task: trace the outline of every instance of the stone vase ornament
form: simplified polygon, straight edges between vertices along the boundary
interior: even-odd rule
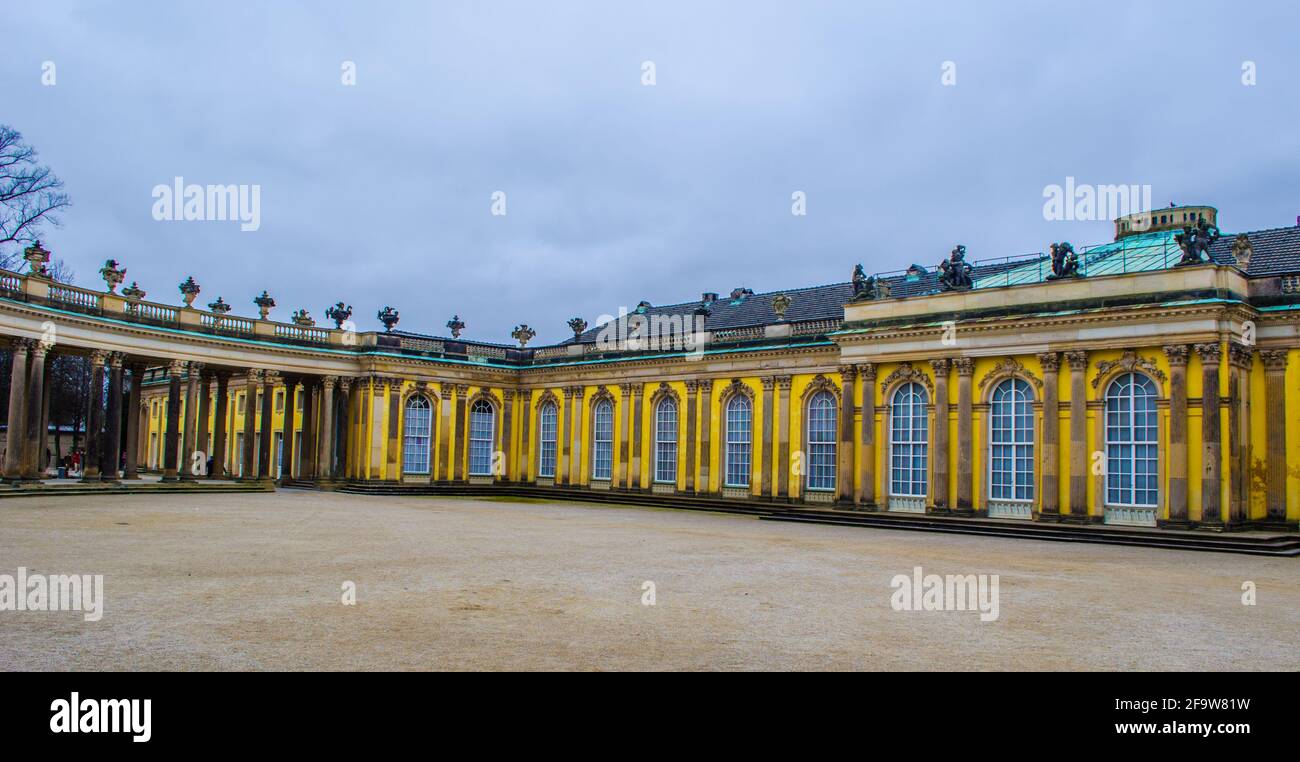
[[[377,317],[384,326],[386,332],[391,332],[400,319],[399,312],[390,306],[386,306],[377,313]]]
[[[275,301],[265,289],[260,296],[256,297],[253,301],[259,310],[259,318],[266,321],[270,312],[276,305]]]
[[[353,313],[352,307],[341,301],[326,309],[324,317],[335,322],[336,329],[342,329],[344,323],[348,321]]]
[[[460,319],[458,315],[453,315],[453,317],[447,322],[446,327],[451,330],[452,336],[454,338],[458,338],[465,327],[465,323]]]
[[[127,301],[127,309],[133,312],[137,311],[140,301],[146,297],[146,292],[138,287],[138,283],[134,281],[129,287],[123,288],[122,295]]]
[[[119,263],[114,259],[108,259],[105,263],[105,265],[98,271],[105,282],[109,293],[116,293],[116,288],[123,282],[127,269],[119,267]]]
[[[208,304],[209,310],[220,315],[223,315],[231,311],[231,304],[224,302],[223,297],[218,297],[216,301]]]
[[[573,331],[575,339],[579,338],[582,333],[587,329],[589,323],[580,317],[574,317],[567,321],[568,327]]]
[[[191,308],[195,299],[200,292],[200,287],[191,275],[178,286],[182,296],[185,309]]]
[[[315,321],[305,309],[300,309],[291,314],[291,321],[296,325],[306,327],[312,327],[315,325]]]
[[[784,321],[786,313],[794,300],[788,295],[783,293],[775,296],[772,301],[772,305],[778,321]]]
[[[23,258],[29,263],[29,275],[44,278],[50,278],[47,266],[52,254],[42,246],[38,239],[32,245],[24,249]]]
[[[510,335],[519,342],[521,349],[526,347],[528,341],[535,337],[536,332],[525,323],[515,327],[515,329]]]

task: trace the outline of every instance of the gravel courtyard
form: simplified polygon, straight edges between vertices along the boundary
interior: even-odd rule
[[[16,498],[0,500],[0,574],[104,574],[104,618],[87,623],[79,612],[0,611],[0,670],[813,669],[1096,669],[1295,670],[1300,668],[1300,560],[973,537],[902,531],[778,523],[721,514],[524,501],[375,497],[285,490],[275,494]],[[919,565],[927,574],[1000,574],[999,618],[983,623],[977,611],[899,612],[890,607],[891,579]],[[1257,606],[1242,605],[1244,581],[1257,585]],[[345,581],[356,583],[356,606],[341,603]],[[643,605],[643,582],[654,582],[655,606]]]

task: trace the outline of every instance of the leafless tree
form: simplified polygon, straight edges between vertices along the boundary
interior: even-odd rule
[[[70,197],[63,191],[63,182],[46,166],[40,165],[36,150],[23,142],[21,133],[6,125],[0,124],[0,246],[12,243],[21,245],[35,240],[42,224],[47,222],[56,227],[60,224],[59,213],[71,206]],[[11,269],[20,255],[18,251],[0,252],[0,266]]]

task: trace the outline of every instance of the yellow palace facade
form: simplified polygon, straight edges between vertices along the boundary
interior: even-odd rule
[[[1147,527],[1296,531],[1300,508],[1300,366],[1300,227],[1220,234],[1212,206],[1159,210],[1116,220],[1116,241],[1085,249],[1054,243],[1050,254],[967,264],[960,245],[939,264],[867,277],[859,268],[850,282],[761,294],[743,288],[665,307],[644,303],[602,326],[571,320],[572,338],[550,346],[527,346],[533,331],[519,325],[513,345],[462,340],[463,323],[453,317],[450,337],[396,330],[396,311],[380,312],[385,331],[357,332],[336,310],[334,328],[242,318],[182,306],[151,324],[122,319],[115,304],[97,306],[127,327],[78,350],[99,356],[111,384],[115,362],[141,382],[123,386],[125,478],[153,470],[175,481],[242,479],[333,489],[419,493],[504,491],[571,498],[602,493],[651,496],[667,505],[741,506]],[[95,320],[63,303],[61,321]],[[147,335],[148,346],[118,333]],[[15,299],[33,310],[42,299]]]

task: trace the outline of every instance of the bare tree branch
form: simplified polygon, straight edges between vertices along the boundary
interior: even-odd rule
[[[48,167],[38,164],[36,150],[23,143],[21,133],[6,125],[0,125],[0,244],[11,243],[23,244],[35,241],[41,226],[45,221],[56,227],[60,225],[58,213],[71,206],[70,198],[63,190],[63,183]]]

